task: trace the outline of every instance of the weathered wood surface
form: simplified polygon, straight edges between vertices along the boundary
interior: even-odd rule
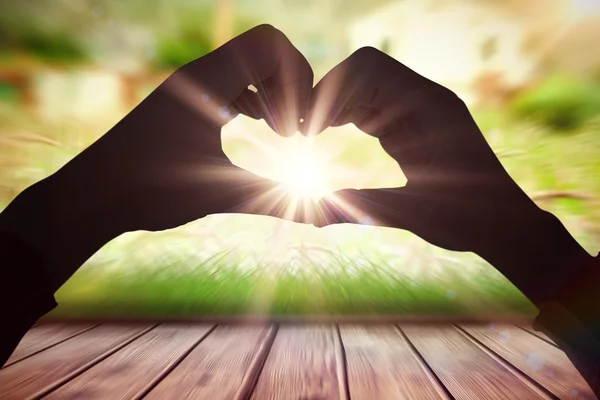
[[[270,355],[257,382],[252,399],[319,399],[346,400],[343,365],[341,358],[341,347],[339,346],[337,332],[334,326],[327,325],[297,326],[290,325],[281,327],[271,349]]]
[[[367,400],[380,399],[384,400],[409,399],[449,399],[435,377],[413,351],[410,345],[394,326],[358,326],[341,326],[340,329],[346,355],[348,380],[350,396],[354,400]]]
[[[452,326],[403,326],[402,330],[452,395],[457,399],[548,399],[544,395],[499,362],[476,346]]]
[[[562,351],[526,327],[507,324],[340,324],[274,324],[265,322],[253,324],[124,324],[108,323],[97,325],[39,324],[26,335],[6,366],[0,370],[0,399],[17,400],[33,398],[66,399],[229,399],[343,400],[414,399],[597,399]]]
[[[162,325],[153,329],[113,355],[102,361],[47,396],[48,399],[99,399],[129,399],[139,397],[153,384],[156,377],[160,376],[175,363],[210,330],[211,326],[184,326]]]
[[[460,327],[468,334],[508,362],[516,368],[536,381],[546,388],[555,396],[561,399],[583,398],[588,399],[594,397],[589,387],[571,363],[565,353],[554,346],[540,340],[535,336],[521,329],[508,325],[499,324],[490,326],[475,326],[469,325]]]
[[[0,370],[0,393],[3,399],[17,399],[34,398],[46,393],[70,379],[145,332],[152,327],[144,326],[126,326],[104,325],[88,331],[62,343],[52,347],[45,351],[8,366]]]
[[[146,398],[159,400],[171,398],[184,399],[230,399],[247,398],[257,377],[260,372],[260,368],[266,357],[275,332],[275,326],[218,326],[215,331],[196,347],[182,363],[178,366],[151,391]]]
[[[6,366],[30,356],[71,338],[76,335],[91,329],[97,325],[83,324],[51,324],[33,327],[23,338],[18,347],[13,353],[5,365]]]

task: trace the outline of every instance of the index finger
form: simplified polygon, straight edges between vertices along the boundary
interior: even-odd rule
[[[433,83],[379,50],[371,47],[365,47],[358,50],[326,74],[313,90],[306,129],[316,134],[329,126],[341,125],[352,122],[367,133],[378,136],[386,125],[415,109],[421,102],[422,94]]]
[[[309,103],[313,85],[314,74],[306,58],[298,51],[284,34],[270,25],[260,25],[236,37],[214,51],[182,68],[194,79],[203,83],[206,91],[211,93],[217,101],[235,107],[244,103],[249,107],[254,107],[253,114],[262,117],[281,134],[293,134],[299,127],[299,120],[305,116]],[[251,84],[258,89],[257,94],[247,89]],[[246,100],[241,103],[240,98]]]

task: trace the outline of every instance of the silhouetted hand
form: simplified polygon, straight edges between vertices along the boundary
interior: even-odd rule
[[[265,24],[242,34],[209,54],[181,67],[111,130],[52,176],[25,191],[3,215],[3,225],[43,255],[60,285],[92,254],[108,241],[122,233],[135,230],[162,230],[175,227],[214,213],[238,212],[279,215],[280,209],[271,201],[269,210],[262,205],[262,196],[276,189],[277,184],[254,175],[233,165],[222,151],[220,128],[240,111],[254,118],[264,117],[271,126],[281,134],[291,134],[297,131],[299,120],[305,115],[313,84],[313,72],[307,61],[280,31]],[[259,89],[257,94],[248,88],[252,84]]]
[[[362,48],[331,70],[314,88],[306,129],[311,133],[316,133],[327,127],[353,123],[364,132],[378,138],[384,150],[398,162],[407,178],[407,186],[400,188],[353,190],[342,190],[320,204],[329,223],[360,222],[367,215],[378,225],[409,230],[432,244],[451,250],[475,252],[496,267],[534,301],[549,296],[564,279],[572,276],[574,272],[568,269],[568,262],[588,255],[570,236],[554,216],[538,208],[509,176],[485,140],[464,103],[451,91],[425,78],[375,48]],[[539,274],[544,274],[546,281],[540,283]]]

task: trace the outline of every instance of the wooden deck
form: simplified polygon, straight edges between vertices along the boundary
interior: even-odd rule
[[[144,323],[78,323],[44,323],[31,329],[0,373],[0,399],[197,399],[366,400],[391,399],[597,399],[561,350],[548,338],[526,327],[506,323],[474,324],[273,324]]]

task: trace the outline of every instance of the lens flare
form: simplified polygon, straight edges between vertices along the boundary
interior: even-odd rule
[[[303,198],[310,198],[316,201],[323,197],[327,194],[326,182],[328,174],[328,165],[326,161],[312,145],[305,138],[298,138],[296,144],[290,147],[280,154],[274,161],[274,171],[276,175],[276,180],[280,181],[285,189],[296,197]]]

